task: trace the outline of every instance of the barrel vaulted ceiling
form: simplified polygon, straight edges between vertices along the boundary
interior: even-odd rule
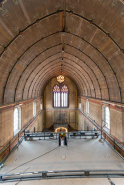
[[[73,80],[77,86],[80,96],[92,97],[94,98],[116,102],[124,103],[124,0],[0,0],[0,105],[7,104],[20,101],[38,97],[42,95],[44,88],[50,79],[60,74],[62,74]]]

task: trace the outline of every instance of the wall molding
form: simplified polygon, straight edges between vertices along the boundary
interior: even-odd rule
[[[26,100],[13,103],[1,106],[0,107],[0,113],[7,110],[13,109],[14,107],[20,105],[18,104],[23,104],[21,106],[31,103],[35,100],[39,100],[43,98],[42,97],[39,97],[35,98]]]
[[[104,102],[104,100],[100,100],[95,98],[90,98],[81,96],[77,96],[80,98],[84,100],[88,99],[89,101],[89,102],[101,105],[103,106],[104,105],[108,105],[111,106],[109,107],[118,111],[124,112],[124,104],[110,101],[105,100]]]

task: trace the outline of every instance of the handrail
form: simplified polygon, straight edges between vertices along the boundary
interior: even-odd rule
[[[119,153],[119,156],[120,154],[123,159],[124,159],[124,147],[114,138],[104,130],[102,128],[102,135],[104,138],[104,140],[108,142],[107,140],[108,138],[109,142],[111,138],[111,141],[114,146],[110,145],[114,148],[112,149],[115,149],[117,153]],[[78,109],[92,124],[96,126],[99,131],[101,131],[101,127],[94,121],[92,119],[79,109]],[[121,151],[122,153],[118,152]],[[112,144],[110,142],[108,143]],[[107,135],[107,139],[106,138]],[[123,155],[121,154],[123,153]]]
[[[2,146],[2,149],[0,151],[0,165],[4,162],[16,146],[20,144],[22,141],[24,137],[23,136],[25,132],[25,131],[30,124],[37,118],[42,111],[42,109],[39,113],[38,111],[38,114],[29,121],[27,125],[16,134],[5,146]]]
[[[88,169],[84,170],[71,170],[53,171],[46,171],[28,172],[21,173],[5,174],[6,175],[1,174],[0,177],[0,182],[3,183],[1,182],[17,181],[37,179],[43,180],[41,179],[53,179],[60,178],[58,179],[67,178],[82,178],[80,177],[87,178],[106,178],[120,178],[124,177],[124,170],[113,170],[109,169],[105,170],[97,169],[94,170]]]
[[[30,133],[42,133],[40,132],[45,133],[56,133],[53,131],[54,132],[50,131],[37,131],[33,132],[35,131],[30,131]],[[69,133],[74,132],[79,132],[84,131],[91,132],[92,131],[93,132],[95,130],[78,130],[76,129],[72,131],[69,131]],[[65,131],[61,131],[59,132],[63,132]]]
[[[79,109],[78,109],[88,120],[89,118],[89,122],[90,120],[100,131],[101,129],[101,127],[94,121],[82,111]]]
[[[23,139],[23,138],[25,131],[29,125],[33,122],[42,111],[42,109],[36,116],[32,118],[24,128],[18,133],[4,146],[3,147],[0,151],[0,164],[4,161],[5,161],[7,157],[8,157],[10,153]],[[110,135],[104,130],[103,129],[102,135],[105,141],[106,141],[111,144],[111,145],[122,157],[123,159],[124,155],[124,147],[114,138]],[[79,109],[78,110],[94,125],[95,125],[99,132],[100,130],[101,132],[101,127],[94,121],[92,119]],[[72,132],[77,132],[86,131],[88,132],[87,130],[77,130],[77,129],[74,131],[69,131]],[[43,131],[37,131],[37,133],[41,133]],[[94,130],[89,130],[89,132],[91,131],[92,131]],[[43,132],[46,133],[48,132]],[[50,133],[49,131],[48,133]]]

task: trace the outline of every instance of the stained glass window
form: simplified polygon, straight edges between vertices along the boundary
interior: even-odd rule
[[[56,85],[53,90],[54,94],[54,107],[60,107],[60,90],[59,86]]]
[[[64,85],[60,88],[57,84],[55,87],[54,85],[53,92],[54,106],[55,107],[68,107],[68,89],[66,85]]]
[[[68,105],[68,90],[67,86],[64,85],[61,90],[61,98],[62,96],[61,101],[61,106],[63,107],[67,107]]]

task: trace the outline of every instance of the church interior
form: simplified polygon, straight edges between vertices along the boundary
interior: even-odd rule
[[[45,185],[49,184],[54,185],[78,185],[82,184],[89,185],[124,185],[124,0],[18,0],[0,0],[0,184],[16,185],[41,184]]]

